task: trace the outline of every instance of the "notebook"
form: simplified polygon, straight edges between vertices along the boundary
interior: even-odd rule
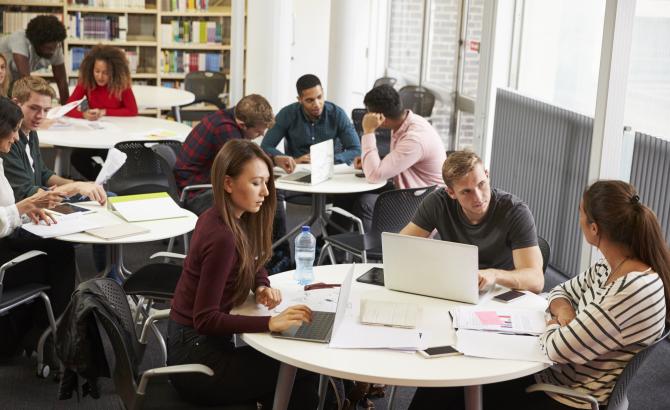
[[[273,332],[272,336],[280,338],[292,339],[315,342],[325,343],[329,343],[332,335],[337,329],[344,319],[352,286],[352,279],[355,266],[353,263],[341,286],[337,304],[336,312],[312,311],[312,323],[304,323],[300,326],[295,326],[283,332]]]
[[[86,230],[85,232],[102,239],[109,240],[127,237],[147,233],[151,230],[135,225],[124,223],[122,224],[111,225],[93,229]]]
[[[478,250],[477,246],[439,240],[409,236],[384,232],[382,236],[382,243],[384,278],[384,284],[386,288],[399,291],[475,304],[479,301],[478,274]]]
[[[310,146],[310,160],[311,164],[310,171],[298,171],[280,178],[281,181],[298,184],[315,185],[325,181],[331,179],[334,173],[334,159],[333,140],[331,139]]]
[[[419,307],[413,304],[366,299],[362,299],[360,307],[360,315],[359,319],[361,323],[366,324],[405,328],[415,328],[419,312]]]

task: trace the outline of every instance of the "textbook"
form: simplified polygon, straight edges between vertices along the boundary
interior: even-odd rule
[[[108,208],[129,222],[133,222],[164,219],[183,217],[188,215],[188,211],[182,209],[166,192],[165,192],[108,197]]]
[[[109,240],[118,239],[150,232],[149,229],[127,223],[123,223],[87,230],[84,232],[102,239]]]

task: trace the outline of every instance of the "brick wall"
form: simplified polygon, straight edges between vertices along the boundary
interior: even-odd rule
[[[450,92],[439,95],[433,111],[433,123],[446,145],[451,141],[452,125],[455,113],[455,96],[458,51],[459,27],[460,16],[458,14],[461,0],[432,0],[432,22],[429,32],[428,56],[426,56],[426,77],[423,83],[434,84]],[[389,50],[389,67],[418,78],[421,54],[421,41],[423,0],[391,0],[391,7]],[[469,20],[466,41],[462,94],[476,98],[479,64],[479,53],[470,49],[470,40],[481,40],[483,0],[470,0]],[[460,115],[459,122],[457,149],[472,146],[474,132],[474,116],[469,114]]]

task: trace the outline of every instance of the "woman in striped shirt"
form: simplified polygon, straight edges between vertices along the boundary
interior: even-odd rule
[[[585,191],[579,209],[579,223],[585,239],[592,245],[597,247],[604,257],[578,276],[554,288],[549,295],[549,309],[552,315],[545,332],[540,339],[543,350],[555,365],[538,374],[506,382],[487,385],[483,388],[484,402],[490,408],[549,409],[590,408],[587,404],[561,395],[541,393],[525,394],[525,387],[538,382],[564,386],[594,396],[601,405],[606,405],[618,377],[634,355],[655,341],[663,333],[667,310],[670,306],[670,252],[654,213],[640,202],[634,187],[622,181],[597,181]],[[463,408],[463,389],[419,389],[410,408],[419,409],[437,401],[447,404],[446,408]]]

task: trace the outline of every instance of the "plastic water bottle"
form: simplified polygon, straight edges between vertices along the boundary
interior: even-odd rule
[[[314,281],[314,277],[313,266],[315,258],[316,238],[311,234],[309,226],[302,226],[302,232],[296,236],[294,244],[295,246],[295,256],[296,268],[294,278],[299,284],[304,285],[308,284]]]

